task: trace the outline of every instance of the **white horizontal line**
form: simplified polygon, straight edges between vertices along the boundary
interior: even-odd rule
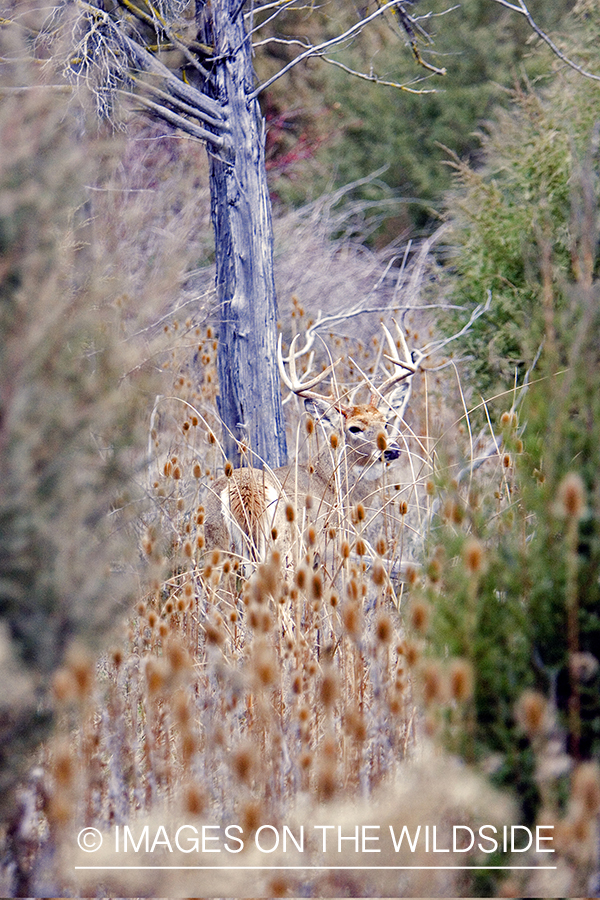
[[[405,870],[509,870],[555,870],[558,866],[75,866],[75,870],[165,870],[240,871],[248,870],[271,871],[295,870],[308,871],[340,871],[344,870],[357,871],[368,870],[372,871]]]

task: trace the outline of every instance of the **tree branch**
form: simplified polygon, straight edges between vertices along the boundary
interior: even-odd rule
[[[587,71],[564,54],[551,39],[537,24],[533,18],[524,0],[516,0],[516,4],[508,1],[510,0],[493,0],[498,4],[515,12],[524,16],[532,29],[560,60],[583,76],[596,81],[600,81],[600,76]]]
[[[172,104],[179,112],[192,117],[198,120],[221,130],[223,130],[223,122],[209,115],[196,107],[189,104],[167,92],[163,91],[150,83],[136,76],[132,76],[132,79],[137,86],[148,92],[163,103]]]
[[[141,86],[161,103],[144,100],[145,106],[194,137],[209,141],[215,147],[222,148],[224,141],[221,135],[228,130],[225,107],[195,87],[177,77],[134,37],[126,33],[123,22],[118,21],[94,3],[77,0],[77,4],[84,12],[83,22],[79,25],[80,35],[74,54],[67,67],[76,78],[86,77],[101,103],[104,92],[110,94],[121,88],[126,91],[134,84]],[[160,79],[161,88],[137,77],[132,68]],[[183,116],[189,116],[220,131],[220,137],[190,122]],[[125,7],[133,13],[134,5],[128,0]],[[95,83],[94,72],[99,73],[99,85]],[[164,104],[172,105],[176,111],[170,111]],[[163,109],[170,115],[162,115]],[[183,126],[186,121],[190,127]]]
[[[353,25],[342,34],[307,49],[292,60],[278,72],[261,85],[250,95],[250,99],[256,98],[265,90],[299,63],[313,56],[322,56],[325,51],[344,42],[358,33],[368,24],[389,10],[400,9],[404,12],[398,0],[392,0],[380,7],[368,16]],[[436,69],[423,62],[418,54],[417,59],[426,67],[439,74],[445,74],[445,69]],[[413,43],[411,39],[411,46],[414,52]]]
[[[320,54],[320,58],[324,61],[338,67],[348,74],[361,79],[379,84],[383,86],[389,86],[413,94],[427,94],[437,92],[433,89],[420,89],[412,88],[405,84],[385,80],[372,72],[368,74],[354,70],[338,61]],[[424,79],[416,79],[413,83],[417,83]]]
[[[122,39],[126,44],[132,55],[143,70],[156,74],[162,78],[165,84],[176,96],[189,103],[200,111],[206,113],[219,122],[221,128],[225,127],[225,117],[223,107],[216,101],[208,97],[191,85],[182,81],[171,73],[172,72],[150,53],[126,35],[121,35]]]
[[[168,27],[168,25],[152,5],[148,4],[153,13],[152,17],[140,9],[130,0],[119,0],[117,1],[142,21],[152,27],[156,31],[158,25],[170,42],[184,54],[189,64],[193,66],[204,78],[210,78],[210,74],[206,68],[202,66],[195,56],[191,53],[189,47],[181,40],[179,36]]]
[[[216,135],[190,121],[177,113],[166,107],[140,95],[132,95],[129,91],[118,91],[135,98],[140,104],[168,123],[190,135],[204,142],[209,143],[218,150],[222,149],[225,143],[223,136]]]

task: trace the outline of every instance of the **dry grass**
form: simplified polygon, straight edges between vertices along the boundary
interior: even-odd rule
[[[333,825],[349,837],[364,826],[384,841],[377,865],[428,865],[429,858],[422,845],[415,855],[394,853],[388,830],[437,823],[446,842],[455,823],[476,828],[492,820],[500,826],[514,820],[509,803],[486,788],[481,780],[427,749],[428,718],[419,710],[436,707],[445,689],[424,655],[427,611],[411,606],[408,631],[403,596],[407,584],[421,580],[415,567],[398,576],[409,549],[417,557],[430,512],[432,455],[425,452],[440,438],[431,426],[408,440],[421,461],[373,494],[370,512],[347,508],[337,533],[314,537],[306,528],[298,565],[286,581],[274,556],[250,574],[228,550],[204,552],[202,497],[222,468],[215,411],[214,335],[170,324],[169,335],[177,349],[164,375],[173,379],[171,392],[156,401],[150,427],[150,463],[143,476],[149,500],[141,545],[144,561],[143,589],[129,619],[126,636],[95,668],[92,657],[75,650],[53,680],[58,729],[42,755],[43,776],[30,794],[39,809],[30,822],[32,832],[45,834],[26,883],[35,895],[48,883],[81,895],[97,891],[98,873],[73,870],[90,862],[88,854],[73,855],[79,830],[93,825],[110,840],[116,826],[155,836],[161,824],[171,836],[182,823],[216,836],[235,823],[247,849],[218,861],[233,866],[266,864],[253,841],[288,827],[298,841],[303,825],[308,839],[304,852],[273,853],[267,864],[334,866],[335,872],[258,872],[250,890],[244,871],[204,873],[203,895],[379,895],[424,893],[461,895],[461,879],[444,873],[345,870],[338,867],[372,865],[372,858],[348,841],[341,856],[333,846],[324,854],[314,826]],[[193,890],[189,872],[107,872],[100,882],[111,895],[187,895]],[[215,865],[211,853],[140,853],[127,854],[128,865]],[[423,422],[436,411],[435,392],[429,392],[426,408],[418,392],[410,415]],[[196,382],[185,363],[193,333],[204,377]],[[361,348],[361,368],[377,365],[379,345]],[[296,420],[303,452],[310,455],[310,438],[303,420]],[[93,865],[114,865],[114,854],[94,854]],[[408,505],[423,522],[408,525]],[[340,370],[356,378],[356,360]]]
[[[202,495],[220,469],[218,441],[205,424],[215,399],[213,379],[199,387],[177,375],[178,397],[162,401],[170,409],[152,435],[156,452],[149,489],[155,504],[142,542],[151,589],[138,601],[125,642],[105,658],[95,679],[78,677],[77,660],[58,673],[54,691],[63,726],[48,749],[45,816],[58,852],[55,877],[83,894],[96,888],[96,874],[74,875],[70,848],[79,829],[91,825],[105,832],[128,823],[137,835],[147,825],[151,835],[163,824],[165,828],[239,825],[246,849],[239,857],[227,854],[228,865],[261,865],[266,859],[252,844],[258,834],[266,838],[287,825],[297,841],[303,825],[308,836],[305,851],[268,856],[267,864],[363,866],[373,861],[366,853],[322,851],[314,826],[335,824],[352,836],[355,826],[378,826],[386,845],[377,865],[427,864],[424,848],[416,856],[393,853],[388,829],[438,821],[447,838],[452,822],[478,827],[493,814],[498,823],[512,821],[510,807],[475,778],[425,749],[417,676],[423,665],[422,623],[407,634],[400,611],[403,587],[396,574],[403,553],[404,502],[401,483],[386,486],[373,519],[349,509],[339,534],[328,535],[327,565],[320,539],[304,533],[303,554],[290,579],[284,580],[276,557],[257,567],[252,575],[226,550],[204,553]],[[327,873],[258,873],[249,892],[244,872],[205,873],[203,895],[267,896],[306,893],[323,896],[364,895],[423,892],[424,873],[362,872],[341,869]],[[103,883],[111,893],[182,895],[192,890],[189,873],[152,874],[151,888],[143,873],[103,873]],[[445,874],[434,890],[459,894],[460,884]],[[157,854],[128,855],[128,864],[158,864]],[[201,343],[207,371],[212,371],[213,337]],[[176,852],[160,860],[184,866],[192,858]],[[193,865],[214,865],[210,852],[193,854]],[[94,855],[94,864],[109,864],[109,855]],[[168,453],[157,453],[162,441],[168,441]],[[68,744],[75,725],[77,742]],[[90,861],[80,854],[77,865]]]

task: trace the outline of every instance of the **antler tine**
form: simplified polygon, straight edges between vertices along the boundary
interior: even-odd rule
[[[293,337],[288,358],[291,383],[295,385],[299,383],[296,366],[296,360],[297,356],[295,352],[295,347],[298,337],[298,333]]]
[[[389,348],[390,356],[385,355],[387,359],[394,361],[399,361],[399,357],[396,345],[392,336],[389,330],[384,322],[382,320],[381,325],[383,331]],[[403,350],[405,347],[405,342],[402,334]]]
[[[399,326],[397,321],[393,318],[394,325],[400,342],[404,353],[405,361],[412,362],[413,358],[406,341],[402,328]]]
[[[403,334],[396,321],[394,320],[395,325],[404,355],[404,361],[400,358],[396,344],[390,332],[385,323],[381,323],[390,350],[390,354],[384,354],[385,358],[405,371],[398,372],[387,379],[379,386],[379,393],[383,396],[401,381],[412,377],[419,369],[422,358],[415,364]]]
[[[378,392],[382,397],[400,382],[413,377],[417,370],[416,368],[411,367],[410,371],[401,372],[389,377],[389,378],[378,387]],[[403,365],[402,363],[398,362],[397,365]]]
[[[322,372],[305,382],[301,382],[297,374],[296,359],[305,352],[306,347],[299,353],[295,353],[295,345],[299,335],[295,335],[291,343],[289,355],[287,359],[290,369],[290,376],[285,369],[285,362],[282,352],[282,335],[280,334],[278,339],[277,356],[278,366],[282,380],[288,389],[296,395],[312,399],[330,402],[332,398],[311,390],[322,382],[334,369],[340,360],[333,363]]]

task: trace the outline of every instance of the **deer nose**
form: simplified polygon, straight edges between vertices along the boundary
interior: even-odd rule
[[[388,462],[398,459],[400,455],[400,448],[395,444],[393,443],[388,445],[383,455],[385,461]]]

